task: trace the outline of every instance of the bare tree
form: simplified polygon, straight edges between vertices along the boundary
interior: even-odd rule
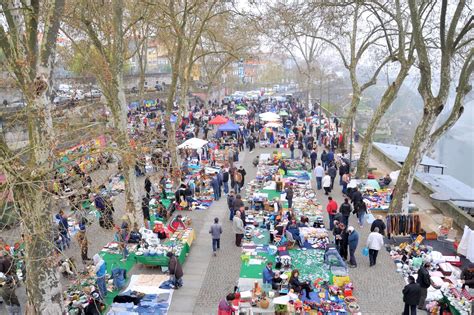
[[[29,143],[24,155],[27,159],[26,164],[21,155],[14,154],[8,147],[2,135],[0,143],[0,172],[5,174],[8,186],[21,212],[21,228],[26,240],[26,268],[27,272],[26,285],[28,300],[26,310],[26,314],[61,314],[63,310],[61,289],[59,277],[53,257],[54,246],[52,242],[52,216],[48,186],[52,176],[52,153],[56,143],[52,124],[50,95],[52,90],[52,74],[59,26],[65,4],[63,0],[38,1],[33,0],[28,2],[1,1],[1,18],[3,22],[0,26],[0,47],[4,54],[8,71],[14,78],[25,99],[27,123],[29,134]]]
[[[390,61],[391,57],[384,48],[380,48],[379,43],[391,34],[384,33],[384,26],[390,21],[381,21],[381,23],[377,23],[377,18],[369,8],[365,7],[362,1],[352,1],[340,5],[316,2],[310,4],[310,12],[315,12],[324,22],[318,35],[307,34],[325,43],[330,47],[335,50],[341,59],[344,67],[348,70],[352,87],[351,102],[350,106],[345,114],[345,122],[343,125],[343,136],[344,142],[340,144],[343,148],[347,147],[348,136],[352,127],[352,123],[355,117],[362,94],[367,88],[376,84],[377,77],[386,63]],[[375,66],[370,71],[369,78],[362,84],[359,71],[360,64],[364,57],[370,53],[372,59],[376,59],[375,62],[370,62]],[[366,23],[359,23],[364,20]],[[385,30],[391,30],[386,27]]]
[[[75,29],[80,31],[79,35],[86,36],[93,48],[93,55],[96,59],[97,65],[93,70],[103,91],[107,106],[111,112],[115,131],[112,136],[118,147],[117,151],[121,161],[122,171],[125,181],[125,190],[126,210],[129,220],[133,223],[137,222],[137,213],[140,209],[139,194],[135,172],[136,155],[130,144],[130,139],[127,128],[128,124],[128,105],[126,101],[123,80],[123,73],[126,60],[130,58],[128,43],[126,39],[134,36],[130,34],[133,26],[144,18],[147,13],[146,7],[136,4],[127,6],[123,0],[114,0],[110,2],[101,3],[91,0],[83,0],[73,7],[68,22],[71,27],[70,30]],[[65,31],[69,38],[74,42],[74,36]]]
[[[465,0],[458,1],[456,5],[449,5],[447,0],[439,2],[421,1],[421,7],[419,1],[409,0],[409,9],[411,17],[412,31],[417,55],[420,78],[418,89],[424,103],[422,119],[417,127],[409,152],[398,177],[393,199],[390,205],[389,212],[408,212],[409,192],[412,186],[416,171],[428,149],[434,145],[444,133],[454,125],[464,111],[464,98],[472,89],[470,82],[474,68],[474,48],[472,48],[473,37],[474,19]],[[450,92],[450,87],[456,62],[460,65],[460,71],[457,77],[457,83],[453,107],[447,109],[446,105]],[[424,10],[432,10],[440,15],[432,14],[429,26],[422,22],[419,14]],[[444,111],[448,111],[448,117],[436,126],[437,118]],[[440,64],[437,76],[434,72],[436,61]]]
[[[356,177],[361,178],[365,178],[367,174],[367,170],[372,147],[373,137],[383,116],[393,103],[397,96],[400,88],[405,80],[415,60],[414,55],[414,42],[408,28],[410,16],[407,12],[407,5],[400,4],[400,0],[396,0],[394,3],[390,2],[374,2],[369,4],[368,7],[379,21],[384,33],[387,47],[393,62],[398,63],[398,72],[394,81],[386,89],[374,113],[365,133],[361,152],[357,167]],[[396,34],[392,34],[392,29],[396,30]],[[391,21],[391,23],[387,23],[383,21]]]
[[[324,44],[316,38],[320,35],[323,20],[313,14],[309,14],[308,3],[291,1],[289,2],[278,2],[274,4],[266,4],[258,16],[254,17],[253,21],[259,31],[272,43],[275,48],[281,48],[290,55],[297,68],[298,72],[305,77],[306,104],[310,107],[313,96],[312,93],[314,86],[313,82],[318,68],[317,60],[322,52]]]

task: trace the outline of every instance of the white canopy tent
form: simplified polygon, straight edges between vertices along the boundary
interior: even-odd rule
[[[248,114],[249,112],[248,110],[242,109],[235,112],[235,114],[239,116],[243,116]]]
[[[202,139],[196,138],[192,138],[187,140],[178,146],[176,147],[179,149],[198,149],[202,147],[208,143],[208,141]]]
[[[259,115],[260,119],[264,121],[278,121],[280,120],[280,116],[278,114],[271,112],[266,112]]]

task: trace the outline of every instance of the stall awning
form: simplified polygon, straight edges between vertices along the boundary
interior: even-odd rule
[[[221,125],[226,123],[227,121],[228,123],[228,119],[220,115],[218,115],[209,121],[209,124],[214,125]]]
[[[198,149],[202,147],[208,143],[208,141],[202,139],[196,138],[192,138],[187,140],[178,146],[176,147],[179,149],[185,149],[183,148],[192,149]]]
[[[238,131],[240,129],[239,125],[236,124],[229,120],[229,121],[218,128],[218,131],[225,132]]]

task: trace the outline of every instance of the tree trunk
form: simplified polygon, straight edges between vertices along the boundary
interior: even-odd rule
[[[22,183],[16,187],[14,196],[20,207],[22,222],[21,228],[22,232],[29,241],[25,242],[26,246],[26,286],[28,303],[26,309],[26,314],[61,314],[63,310],[62,291],[56,264],[51,259],[54,247],[51,241],[51,232],[53,228],[51,207],[49,205],[49,193],[43,183],[47,183],[49,179],[42,174],[49,174],[53,168],[51,163],[53,150],[55,146],[54,137],[50,107],[50,103],[46,95],[46,90],[40,91],[41,95],[32,95],[25,90],[24,92],[28,104],[27,108],[30,112],[28,116],[29,142],[31,153],[30,165],[31,169],[29,180],[37,184]],[[45,83],[47,89],[47,82],[44,76],[39,76],[34,83],[36,91]]]
[[[356,177],[361,178],[366,178],[368,170],[369,160],[371,154],[373,137],[383,116],[393,103],[397,96],[400,88],[408,73],[410,66],[402,66],[398,74],[396,79],[386,90],[371,120],[364,136],[363,147],[359,159],[357,167]]]
[[[424,114],[420,123],[417,128],[406,159],[400,171],[394,191],[393,198],[391,201],[389,211],[391,213],[408,213],[409,197],[409,193],[411,189],[416,172],[423,158],[429,147],[430,141],[430,133],[433,125],[436,120],[437,116],[433,108],[436,108],[437,102],[433,99],[424,102],[429,102],[429,105],[425,105]]]
[[[178,169],[178,157],[176,149],[176,131],[171,121],[171,115],[173,111],[174,102],[177,84],[178,78],[178,74],[179,60],[174,60],[172,67],[172,78],[170,86],[166,104],[165,119],[165,125],[167,132],[168,137],[167,146],[170,153],[171,166],[174,170]]]
[[[347,148],[349,151],[351,129],[352,129],[353,122],[355,118],[358,106],[360,102],[361,96],[360,88],[358,86],[355,88],[353,88],[353,93],[349,110],[345,113],[346,115],[343,126],[343,141],[340,148],[343,150]],[[330,117],[327,118],[330,120]]]
[[[53,256],[54,246],[52,242],[52,212],[48,201],[45,197],[44,187],[38,188],[24,185],[15,191],[15,197],[19,202],[22,213],[27,215],[22,216],[22,232],[25,236],[26,240],[25,245],[26,255],[25,259],[26,267],[26,277],[27,303],[25,313],[33,315],[40,314],[63,314],[62,287],[59,281],[59,274],[57,270],[57,265]]]
[[[130,146],[130,139],[128,133],[128,120],[127,116],[128,108],[124,91],[122,72],[116,76],[116,91],[117,99],[116,101],[118,114],[117,121],[115,125],[118,131],[118,145],[120,149],[120,153],[123,169],[123,174],[125,182],[126,211],[132,225],[137,222],[137,215],[140,211],[141,208],[140,203],[140,194],[138,190],[135,170],[136,158],[135,153]]]
[[[312,99],[311,90],[312,83],[311,81],[311,77],[308,73],[307,78],[307,80],[306,84],[307,88],[307,97],[306,102],[308,109],[311,109],[311,97]]]
[[[141,43],[142,47],[137,48],[141,51],[138,54],[138,58],[140,71],[139,76],[139,81],[138,88],[140,105],[143,105],[145,91],[144,90],[145,77],[147,64],[147,40],[145,39],[143,43]]]

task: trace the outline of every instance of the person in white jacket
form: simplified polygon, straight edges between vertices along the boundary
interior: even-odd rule
[[[383,237],[379,232],[379,228],[375,227],[373,232],[370,233],[367,240],[367,246],[369,250],[369,258],[370,266],[374,266],[376,263],[376,261],[379,250],[381,250],[384,245],[384,241]]]
[[[240,211],[236,211],[236,212],[233,219],[233,229],[236,235],[235,244],[238,247],[240,247],[244,235],[245,229],[243,221],[241,218],[241,213]]]
[[[331,191],[331,178],[326,171],[325,175],[322,180],[322,184],[323,188],[325,191],[325,195],[328,195]]]

